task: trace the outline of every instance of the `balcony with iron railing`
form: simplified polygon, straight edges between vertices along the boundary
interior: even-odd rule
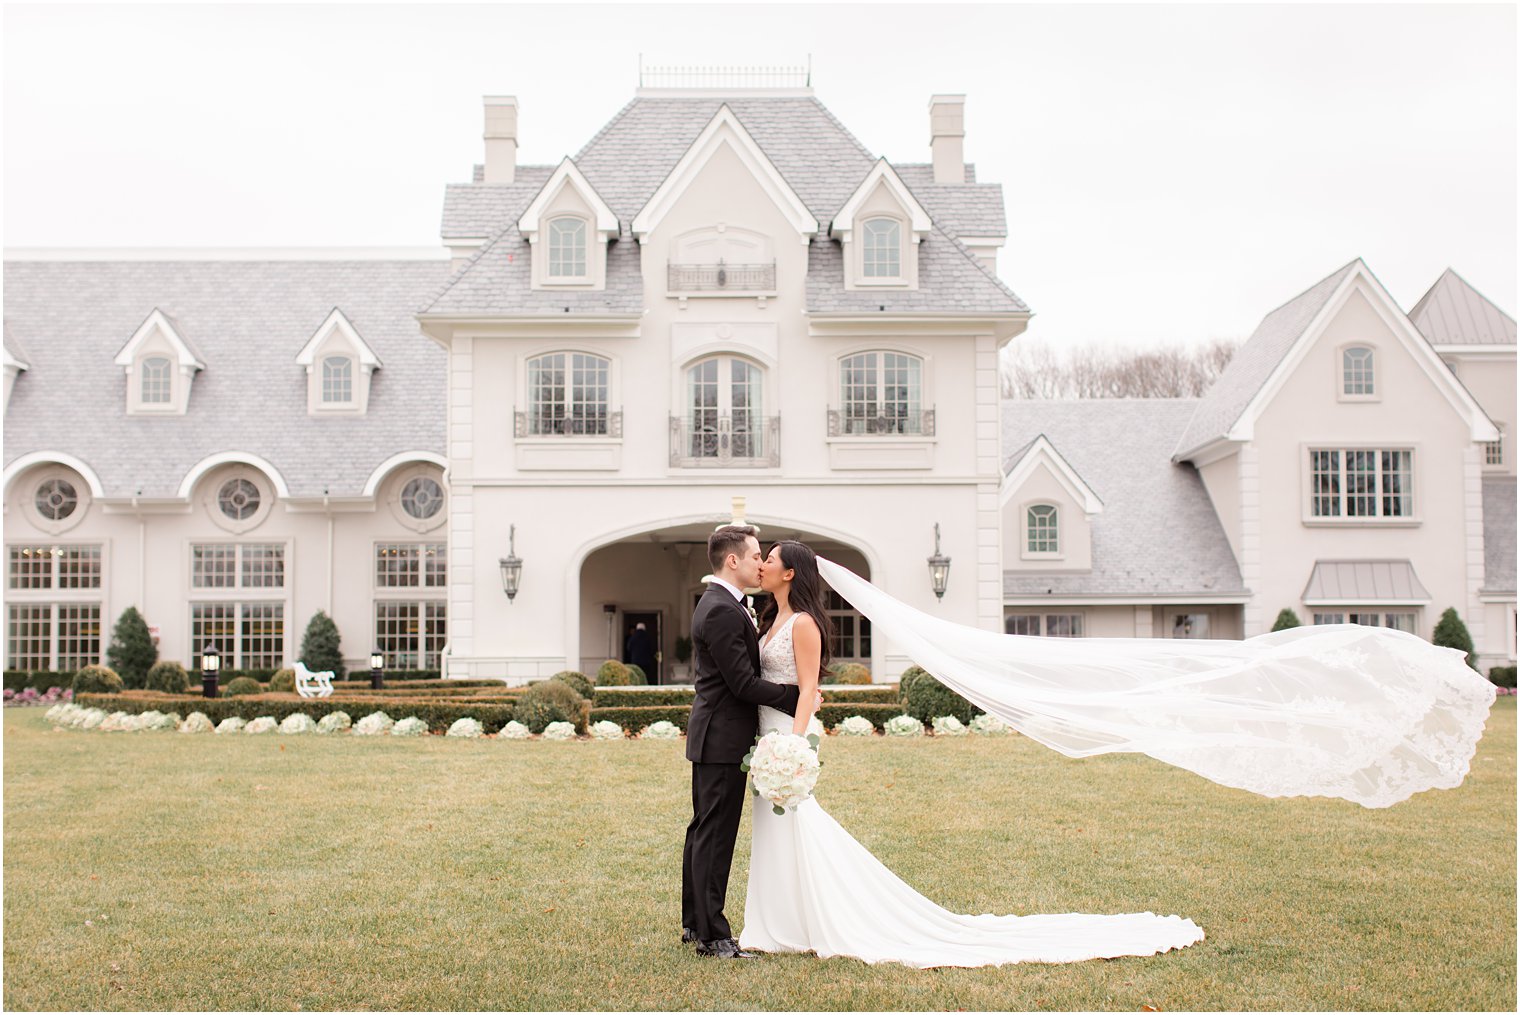
[[[898,436],[931,437],[935,436],[935,410],[931,409],[911,412],[866,414],[853,411],[827,410],[827,435],[831,438],[854,436]]]
[[[681,468],[775,468],[780,466],[779,443],[779,417],[742,413],[723,415],[712,413],[685,417],[675,416],[670,417],[670,466]]]
[[[731,294],[748,296],[773,294],[776,290],[776,262],[745,264],[728,264],[721,260],[714,264],[684,263],[668,263],[667,268],[667,289],[671,294],[682,295],[698,294],[717,295]]]
[[[571,437],[595,437],[621,440],[623,428],[623,411],[592,410],[572,416],[558,416],[549,411],[515,413],[514,434],[516,438],[567,436]]]

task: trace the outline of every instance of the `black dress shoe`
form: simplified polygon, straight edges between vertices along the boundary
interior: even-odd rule
[[[737,941],[732,938],[728,938],[710,942],[698,942],[696,950],[697,955],[727,959],[754,959],[759,957],[754,953],[746,952],[739,948]]]
[[[683,926],[681,930],[681,941],[683,944],[696,942],[698,940],[695,931],[690,928]]]

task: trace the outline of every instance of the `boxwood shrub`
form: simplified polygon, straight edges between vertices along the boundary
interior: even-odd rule
[[[75,699],[82,693],[118,693],[124,690],[124,682],[116,672],[108,667],[100,665],[87,665],[76,672],[72,685],[72,689]]]
[[[189,688],[189,677],[185,669],[180,663],[169,660],[156,662],[147,672],[145,684],[147,689],[173,694],[185,694]]]
[[[598,687],[595,692],[594,707],[631,708],[676,705],[690,706],[694,699],[694,691],[690,688],[667,688],[631,689]]]
[[[77,671],[23,670],[4,670],[3,688],[19,692],[29,686],[40,691],[46,691],[49,687],[71,688]]]
[[[188,715],[192,711],[202,711],[214,724],[233,716],[249,720],[262,716],[272,716],[278,721],[291,714],[303,713],[317,720],[331,712],[344,711],[355,721],[377,710],[383,710],[396,719],[415,716],[427,722],[431,732],[443,732],[459,718],[470,717],[481,721],[487,733],[494,733],[514,717],[511,703],[462,705],[430,699],[392,699],[383,703],[340,697],[303,699],[288,695],[257,695],[212,699],[196,696],[175,696],[145,691],[122,694],[81,694],[75,701],[83,708],[97,707],[109,712],[122,711],[135,714],[152,710]]]
[[[532,685],[514,704],[514,718],[526,725],[534,733],[541,733],[550,722],[563,721],[573,723],[577,733],[586,733],[590,703],[568,685],[558,680],[548,680]]]
[[[689,705],[656,705],[639,707],[599,707],[591,709],[589,722],[594,723],[605,720],[615,722],[631,734],[637,735],[641,729],[657,721],[664,720],[670,721],[684,731],[687,726],[691,709]]]
[[[1489,679],[1499,687],[1510,688],[1515,688],[1517,683],[1517,668],[1514,664],[1509,666],[1499,666],[1491,667],[1489,671]]]
[[[971,703],[919,667],[909,667],[900,680],[900,697],[902,711],[928,725],[935,718],[942,716],[954,716],[963,723],[969,723],[976,711]]]
[[[575,671],[562,671],[556,674],[550,679],[557,680],[570,686],[575,692],[588,701],[594,700],[594,687],[591,681],[582,673]]]

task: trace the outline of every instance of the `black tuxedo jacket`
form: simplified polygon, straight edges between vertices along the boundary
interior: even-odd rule
[[[762,681],[758,636],[746,608],[725,587],[713,583],[700,600],[692,618],[695,671],[695,697],[688,725],[686,755],[691,762],[739,764],[753,745],[758,728],[757,706],[763,704],[794,715],[798,701],[798,687]]]

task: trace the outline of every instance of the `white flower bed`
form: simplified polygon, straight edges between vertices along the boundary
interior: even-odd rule
[[[316,734],[329,734],[348,730],[353,724],[351,718],[347,713],[340,710],[326,714],[316,723]]]
[[[400,720],[393,724],[390,730],[390,736],[422,736],[428,734],[428,726],[426,722],[417,717],[411,716]]]
[[[352,730],[355,735],[382,735],[387,734],[395,722],[381,710],[365,716],[352,726]]]
[[[888,719],[884,726],[885,735],[900,737],[918,737],[924,735],[924,725],[918,720],[909,715],[903,714]]]
[[[310,734],[316,730],[316,723],[311,717],[303,713],[292,713],[279,723],[278,729],[281,734],[290,735]]]
[[[874,733],[875,726],[867,719],[858,715],[849,717],[843,720],[834,727],[834,734],[848,736],[868,736]]]
[[[668,720],[660,720],[643,728],[639,734],[641,739],[672,740],[679,739],[681,735],[680,728]]]
[[[134,729],[134,718],[124,711],[117,711],[109,714],[98,724],[98,728],[102,731],[122,732]]]
[[[542,739],[559,741],[575,739],[576,735],[574,724],[564,721],[556,721],[548,724],[542,734]]]
[[[71,702],[64,702],[51,706],[44,714],[44,719],[49,722],[57,723],[61,715],[65,714],[67,709],[73,707]]]
[[[601,740],[617,740],[624,739],[625,733],[621,726],[609,720],[601,720],[591,726],[590,733],[593,738]]]
[[[953,716],[941,716],[933,719],[932,726],[936,736],[965,736],[968,732],[967,727],[957,718]]]
[[[199,711],[194,711],[178,726],[178,731],[182,733],[201,733],[210,732],[215,728],[207,716]]]
[[[278,728],[278,722],[271,716],[261,716],[251,721],[243,728],[242,732],[251,735],[259,735],[271,732]]]
[[[228,717],[220,722],[215,728],[215,733],[219,734],[238,733],[247,725],[246,721],[239,717]]]
[[[970,732],[986,736],[998,736],[1010,734],[1011,729],[1004,721],[994,715],[984,713],[974,716],[969,725]]]
[[[505,724],[495,737],[500,740],[517,740],[528,739],[531,735],[529,728],[520,722],[513,720]]]
[[[484,731],[481,722],[469,717],[464,717],[457,720],[450,726],[445,735],[449,737],[478,738],[482,736]]]

